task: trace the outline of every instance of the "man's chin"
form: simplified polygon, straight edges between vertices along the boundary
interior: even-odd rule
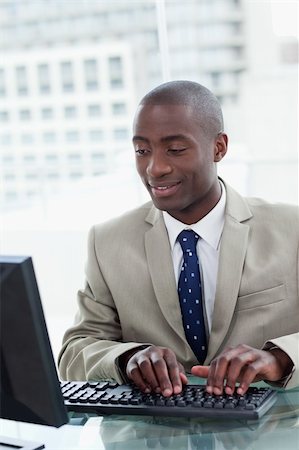
[[[177,210],[177,208],[168,201],[167,200],[157,199],[152,197],[152,201],[155,207],[160,210],[162,211],[169,212]]]

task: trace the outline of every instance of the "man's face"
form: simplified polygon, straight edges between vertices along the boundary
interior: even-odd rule
[[[133,130],[133,142],[135,150],[137,170],[156,207],[167,212],[177,219],[187,224],[193,223],[197,221],[211,210],[219,199],[219,187],[215,162],[220,160],[226,151],[226,141],[216,136],[208,138],[200,126],[200,118],[196,119],[192,107],[185,105],[145,105],[139,105],[135,118]],[[220,148],[221,156],[215,156]],[[222,144],[218,145],[221,139]]]

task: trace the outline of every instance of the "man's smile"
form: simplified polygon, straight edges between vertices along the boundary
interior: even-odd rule
[[[168,184],[148,183],[148,185],[152,193],[155,197],[164,197],[172,195],[177,192],[178,187],[181,183],[180,181],[178,182],[168,182]]]

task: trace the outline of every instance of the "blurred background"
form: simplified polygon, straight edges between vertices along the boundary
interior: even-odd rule
[[[0,196],[1,254],[32,255],[55,357],[59,349],[64,330],[72,323],[76,308],[76,291],[83,286],[87,231],[92,224],[104,221],[148,200],[147,194],[135,172],[131,132],[132,119],[138,101],[148,90],[165,81],[177,79],[194,80],[210,88],[217,96],[223,107],[226,131],[229,136],[229,152],[218,168],[221,176],[244,195],[261,197],[277,202],[298,203],[298,0],[51,0],[0,0]]]

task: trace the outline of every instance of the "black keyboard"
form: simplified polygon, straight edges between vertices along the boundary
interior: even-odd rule
[[[264,415],[274,403],[276,399],[276,392],[269,388],[250,387],[244,396],[236,394],[231,396],[225,394],[221,396],[209,395],[205,390],[205,385],[186,385],[181,393],[167,398],[159,394],[145,394],[132,385],[119,385],[113,382],[66,382],[62,381],[61,386],[65,405],[69,411],[88,413],[95,413],[99,415],[113,414],[124,415],[176,416],[236,419],[257,419]]]

